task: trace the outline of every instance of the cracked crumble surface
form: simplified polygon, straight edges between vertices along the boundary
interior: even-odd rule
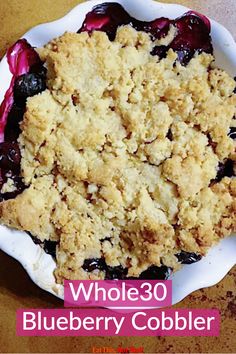
[[[157,57],[150,55],[153,45],[148,35],[126,26],[118,29],[116,40],[112,43],[104,32],[95,32],[90,36],[86,33],[66,33],[38,51],[48,67],[47,91],[28,99],[26,112],[21,126],[22,132],[19,139],[22,156],[21,167],[24,181],[28,188],[14,199],[0,203],[0,218],[2,223],[15,228],[28,231],[42,240],[58,240],[56,277],[59,283],[64,279],[95,279],[104,277],[104,272],[88,273],[81,268],[85,259],[105,257],[107,265],[128,267],[128,276],[137,276],[151,265],[165,265],[177,270],[178,264],[175,255],[180,250],[204,254],[215,242],[235,231],[236,187],[235,178],[225,178],[216,184],[211,181],[216,179],[218,165],[228,159],[235,160],[235,142],[227,136],[236,111],[235,81],[223,71],[213,67],[214,57],[204,53],[193,58],[185,68],[176,61],[177,55],[170,49],[166,58],[158,62]]]

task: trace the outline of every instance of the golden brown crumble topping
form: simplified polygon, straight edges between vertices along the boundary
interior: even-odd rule
[[[67,279],[104,278],[104,272],[88,273],[81,268],[85,259],[104,257],[107,265],[128,267],[128,276],[137,276],[151,265],[164,265],[177,269],[178,263],[175,254],[182,250],[203,254],[219,239],[228,235],[235,229],[235,179],[227,177],[217,183],[211,182],[216,179],[218,165],[228,159],[235,160],[235,142],[227,135],[236,111],[235,81],[225,72],[212,66],[214,57],[204,53],[193,58],[186,67],[176,61],[177,55],[170,49],[166,59],[159,60],[150,54],[154,44],[146,34],[126,26],[118,29],[115,41],[111,42],[105,33],[95,32],[90,36],[86,33],[66,33],[38,51],[48,67],[47,91],[28,99],[26,112],[21,126],[22,132],[19,139],[22,156],[21,167],[24,181],[28,188],[14,199],[2,202],[0,206],[0,218],[2,223],[15,228],[28,231],[42,240],[58,240],[56,277],[58,282]]]

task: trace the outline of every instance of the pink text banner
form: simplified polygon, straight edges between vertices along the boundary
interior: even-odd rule
[[[155,307],[166,307],[172,305],[172,281],[170,280],[164,281],[150,280],[146,281],[144,280],[112,280],[114,281],[102,280],[95,281],[89,280],[82,281],[64,281],[64,303],[65,307],[113,307],[132,308]]]
[[[188,309],[142,310],[134,312],[119,313],[108,309],[26,309],[21,309],[17,311],[17,335],[20,336],[130,336],[219,336],[220,319],[219,310],[201,309]]]

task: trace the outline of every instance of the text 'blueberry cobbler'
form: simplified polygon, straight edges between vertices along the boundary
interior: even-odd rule
[[[87,15],[79,33],[66,33],[36,51],[26,40],[19,40],[6,54],[12,77],[11,83],[0,108],[0,161],[1,183],[0,221],[7,226],[28,232],[32,239],[56,259],[57,267],[55,274],[58,283],[66,279],[166,279],[183,264],[189,264],[199,261],[212,245],[236,230],[235,148],[236,108],[235,81],[224,71],[215,67],[209,19],[195,12],[189,12],[174,20],[162,17],[150,22],[140,21],[129,15],[123,7],[116,3],[105,3],[95,7]]]

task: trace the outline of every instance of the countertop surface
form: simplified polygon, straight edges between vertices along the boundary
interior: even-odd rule
[[[61,301],[43,291],[33,284],[21,266],[14,260],[0,251],[0,353],[14,352],[21,353],[35,352],[50,353],[91,352],[93,347],[106,347],[111,346],[116,347],[120,345],[124,347],[133,346],[138,347],[143,346],[145,352],[156,353],[236,353],[236,266],[217,286],[197,291],[189,296],[176,306],[186,308],[218,308],[221,313],[221,333],[219,338],[206,338],[202,337],[194,338],[162,338],[156,337],[144,338],[104,338],[100,337],[94,338],[84,338],[76,337],[68,338],[16,337],[15,330],[16,309],[21,308],[63,308]],[[73,0],[0,0],[0,21],[1,25],[0,38],[0,55],[3,55],[8,47],[30,28],[38,24],[54,20],[63,16],[76,5],[83,1]],[[215,19],[224,25],[236,36],[235,14],[236,10],[236,0],[180,0],[175,2],[180,3],[205,14]]]

